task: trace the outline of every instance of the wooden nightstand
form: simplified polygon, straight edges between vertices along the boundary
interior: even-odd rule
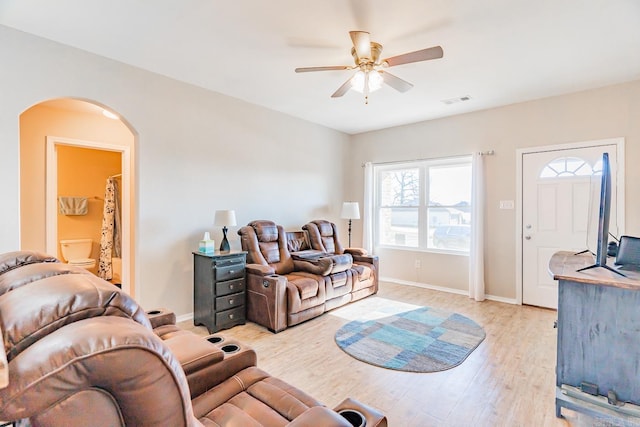
[[[194,256],[194,325],[205,325],[210,333],[229,328],[246,322],[245,285],[245,274],[246,252],[238,251],[203,253],[195,251]]]

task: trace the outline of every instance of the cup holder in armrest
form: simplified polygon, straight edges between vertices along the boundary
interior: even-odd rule
[[[234,344],[229,344],[222,346],[221,349],[224,352],[228,354],[237,352],[241,349],[240,348],[238,345]]]
[[[161,313],[163,312],[160,310],[150,310],[152,311],[148,311],[146,314],[151,316],[160,314]]]
[[[364,415],[358,411],[351,409],[339,410],[339,414],[349,422],[352,426],[357,427],[365,427],[366,421]]]
[[[218,344],[223,342],[224,340],[225,339],[221,336],[214,336],[216,335],[205,338],[208,339],[206,340],[214,344]]]

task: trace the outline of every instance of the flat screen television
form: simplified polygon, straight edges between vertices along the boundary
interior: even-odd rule
[[[577,270],[582,271],[598,267],[604,268],[623,276],[624,274],[607,265],[607,255],[609,231],[609,227],[611,212],[611,194],[612,190],[611,181],[612,181],[609,157],[608,153],[603,153],[602,158],[602,172],[600,188],[600,197],[598,222],[597,243],[597,248],[594,264]]]

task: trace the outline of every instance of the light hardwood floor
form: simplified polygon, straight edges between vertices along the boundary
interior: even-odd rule
[[[556,331],[553,327],[556,311],[489,301],[475,302],[464,296],[384,282],[377,295],[325,314],[319,317],[276,334],[250,322],[219,333],[229,339],[237,340],[254,348],[258,355],[258,367],[302,389],[330,407],[335,407],[344,397],[352,397],[377,408],[387,415],[390,427],[407,426],[584,426],[601,425],[567,410],[565,420],[555,417],[555,383]],[[334,333],[349,320],[349,314],[364,304],[382,303],[386,300],[454,311],[471,318],[485,328],[486,338],[462,364],[450,370],[434,373],[410,373],[379,368],[356,360],[340,350],[334,341]],[[202,335],[208,334],[204,327],[196,327],[189,321],[179,324]]]

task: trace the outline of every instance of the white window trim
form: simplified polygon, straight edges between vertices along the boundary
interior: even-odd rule
[[[430,159],[421,159],[373,164],[373,180],[372,184],[373,202],[373,242],[374,248],[393,250],[443,254],[469,257],[469,251],[437,248],[431,248],[427,247],[429,238],[425,238],[426,232],[419,226],[418,237],[419,245],[416,247],[387,244],[380,243],[379,226],[380,197],[379,174],[385,171],[391,170],[419,168],[421,189],[419,195],[419,205],[411,208],[417,208],[419,212],[419,224],[421,224],[420,218],[426,218],[428,212],[427,200],[429,200],[429,185],[422,189],[422,185],[427,183],[426,173],[429,167],[441,165],[452,166],[458,164],[464,165],[471,164],[472,155],[458,155],[454,156]]]

